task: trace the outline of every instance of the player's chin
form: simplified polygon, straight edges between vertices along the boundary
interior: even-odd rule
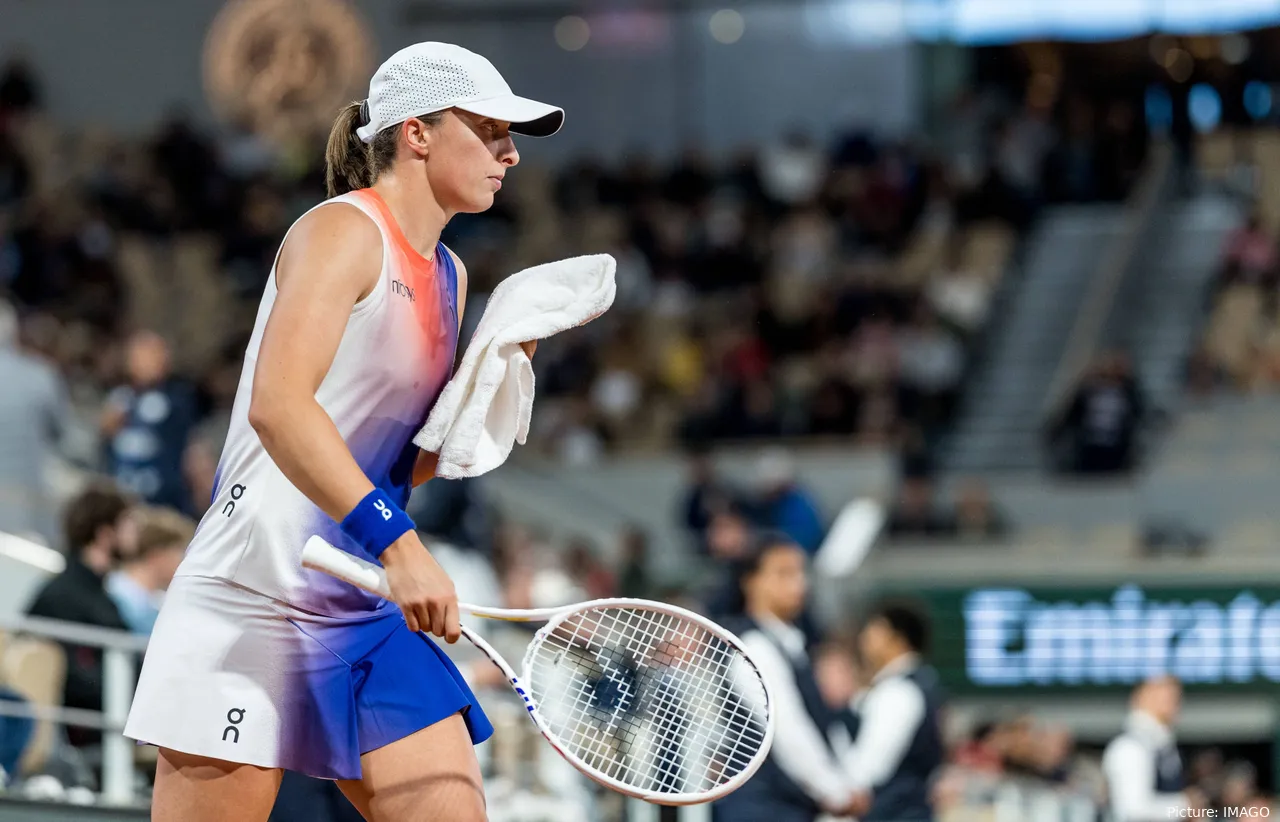
[[[487,210],[493,206],[496,192],[492,191],[480,191],[468,198],[459,210],[461,213],[479,213]]]

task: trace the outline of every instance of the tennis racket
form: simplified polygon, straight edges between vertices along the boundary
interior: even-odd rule
[[[515,610],[459,604],[462,613],[473,617],[521,622],[546,621],[530,641],[519,673],[480,636],[463,624],[460,632],[500,669],[525,705],[529,718],[558,753],[586,776],[617,792],[661,805],[686,805],[712,801],[736,790],[752,776],[767,756],[774,734],[773,706],[767,682],[736,636],[706,618],[672,605],[636,599],[605,599],[560,608]],[[390,594],[384,570],[312,536],[303,549],[302,564],[387,598]]]

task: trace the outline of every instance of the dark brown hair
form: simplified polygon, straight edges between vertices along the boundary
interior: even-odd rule
[[[78,556],[97,536],[99,529],[103,527],[117,528],[121,516],[131,507],[131,499],[111,485],[94,485],[75,497],[65,509],[63,524],[69,552]]]
[[[903,600],[888,600],[876,604],[867,614],[864,620],[864,625],[876,620],[881,620],[916,653],[924,654],[928,651],[930,639],[930,624],[924,610],[915,603]]]
[[[371,143],[365,145],[355,131],[364,124],[363,101],[355,101],[343,108],[337,116],[328,139],[325,156],[327,194],[330,198],[371,186],[382,172],[390,168],[396,157],[399,131],[399,123],[379,131]],[[443,112],[435,112],[414,118],[434,127],[443,119]]]
[[[798,549],[798,545],[791,537],[780,531],[767,529],[754,534],[744,555],[734,561],[730,568],[731,574],[736,583],[729,604],[729,612],[736,615],[744,613],[747,605],[746,587],[749,580],[760,571],[766,558],[776,549]]]

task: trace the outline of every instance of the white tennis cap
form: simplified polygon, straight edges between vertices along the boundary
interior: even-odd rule
[[[509,86],[491,62],[482,56],[459,46],[437,42],[423,42],[401,49],[381,65],[372,78],[364,113],[365,124],[356,131],[363,142],[370,143],[381,130],[414,117],[453,108],[511,123],[512,132],[536,137],[549,136],[559,130],[564,120],[563,109],[514,95]]]

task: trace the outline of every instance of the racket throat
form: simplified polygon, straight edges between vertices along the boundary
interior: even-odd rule
[[[514,690],[522,699],[527,711],[530,715],[535,715],[535,706],[529,694],[517,677],[510,677],[510,683]]]

